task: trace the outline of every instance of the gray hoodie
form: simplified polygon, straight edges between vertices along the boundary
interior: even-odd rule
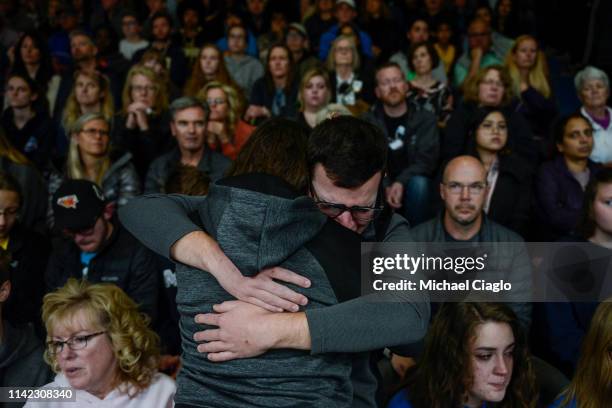
[[[353,391],[350,380],[351,360],[348,354],[312,355],[307,351],[291,350],[272,350],[256,358],[219,363],[210,362],[196,350],[193,333],[203,328],[193,322],[194,314],[211,311],[214,304],[233,299],[217,282],[211,274],[182,265],[177,265],[177,303],[181,319],[181,334],[183,345],[183,366],[177,381],[176,402],[209,407],[234,407],[241,406],[264,407],[346,407],[351,405]],[[204,228],[219,244],[222,249],[244,275],[251,276],[268,267],[278,265],[300,273],[317,283],[310,288],[302,291],[309,299],[308,308],[319,308],[338,303],[324,269],[305,245],[319,234],[327,220],[307,197],[289,198],[291,194],[280,191],[283,197],[264,194],[250,190],[213,184],[205,202],[199,207],[198,214]]]

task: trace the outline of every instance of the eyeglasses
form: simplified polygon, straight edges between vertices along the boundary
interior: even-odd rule
[[[479,37],[485,37],[490,35],[491,33],[488,31],[484,32],[478,32],[468,33],[468,37],[472,38]]]
[[[504,87],[504,86],[503,82],[496,80],[488,79],[490,80],[484,80],[479,83],[482,84],[483,84],[491,86]]]
[[[479,182],[473,183],[468,185],[456,182],[451,182],[449,183],[443,183],[451,194],[462,194],[462,193],[466,187],[470,195],[478,195],[482,193],[486,187],[486,183]]]
[[[338,217],[346,211],[350,212],[353,219],[359,222],[369,222],[375,219],[380,215],[384,208],[384,205],[366,206],[353,206],[349,207],[343,204],[335,203],[319,200],[315,190],[311,185],[310,190],[315,203],[320,211],[333,220]]]
[[[209,106],[213,106],[225,104],[226,102],[226,100],[222,98],[215,98],[213,99],[207,99],[206,101]]]
[[[109,131],[100,129],[82,129],[84,130],[80,131],[88,136],[94,136],[98,135],[102,137],[106,137],[109,136]]]
[[[90,334],[81,336],[76,336],[72,337],[65,341],[51,341],[47,342],[48,351],[52,355],[56,355],[61,353],[64,347],[64,345],[68,345],[70,350],[80,350],[86,348],[89,340],[93,338],[102,334],[106,333],[106,331],[101,331],[94,333]]]
[[[146,86],[140,85],[134,85],[130,88],[134,91],[139,93],[143,92],[152,93],[156,91],[156,86],[150,85],[144,85]]]

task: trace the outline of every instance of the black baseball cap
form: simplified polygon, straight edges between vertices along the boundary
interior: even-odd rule
[[[61,230],[78,231],[93,227],[105,208],[106,200],[102,191],[95,183],[85,180],[71,180],[65,180],[53,196],[52,206],[56,227]]]

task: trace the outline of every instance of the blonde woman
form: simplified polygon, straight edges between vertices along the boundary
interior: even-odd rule
[[[519,97],[519,104],[516,110],[524,115],[529,123],[532,131],[535,135],[542,137],[548,136],[548,131],[557,113],[556,105],[552,95],[548,74],[548,69],[544,53],[540,50],[536,39],[529,35],[522,35],[516,39],[514,44],[505,59],[505,66],[510,76],[512,83],[513,93]]]
[[[330,103],[331,97],[331,88],[329,76],[323,69],[317,68],[312,68],[306,72],[302,78],[298,94],[298,98],[300,110],[297,120],[312,129],[316,126],[317,113],[326,107]]]
[[[207,83],[198,95],[198,99],[207,103],[210,109],[210,113],[207,125],[207,141],[208,147],[212,150],[216,150],[220,148],[221,152],[227,157],[234,160],[239,152],[250,136],[255,127],[250,125],[241,119],[244,110],[244,106],[235,88],[229,85],[216,81],[212,81]]]
[[[588,331],[583,341],[580,358],[574,377],[568,388],[549,408],[596,408],[609,406],[612,396],[612,298],[609,298],[599,305],[590,323]]]
[[[80,70],[75,72],[73,88],[67,100],[63,113],[62,125],[64,134],[71,129],[77,119],[85,113],[101,113],[107,120],[111,121],[114,114],[114,107],[113,98],[110,89],[110,81],[106,76],[96,71],[86,71]]]
[[[129,70],[122,94],[123,108],[121,114],[116,120],[116,124],[113,131],[113,142],[132,153],[136,168],[140,176],[144,178],[149,164],[157,157],[169,149],[171,145],[169,125],[169,117],[167,113],[168,101],[168,89],[162,78],[151,68],[141,65],[136,65]]]
[[[135,302],[114,284],[91,284],[71,278],[66,285],[44,297],[42,316],[47,332],[47,349],[44,355],[45,360],[57,374],[54,381],[42,388],[71,387],[77,401],[67,402],[27,402],[26,407],[73,407],[96,406],[119,407],[172,407],[176,387],[174,381],[157,370],[160,357],[159,338],[148,326],[148,320],[139,311]]]
[[[100,113],[87,113],[76,120],[70,133],[70,143],[67,161],[63,173],[52,172],[49,179],[49,196],[51,197],[65,179],[83,179],[91,181],[100,186],[109,202],[115,202],[119,207],[125,204],[133,197],[142,193],[141,182],[131,159],[133,155],[119,151],[110,151],[110,125],[106,118]],[[47,217],[49,226],[54,224],[50,205]]]

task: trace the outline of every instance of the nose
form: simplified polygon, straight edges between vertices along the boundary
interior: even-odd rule
[[[469,186],[462,186],[461,192],[460,196],[461,200],[466,201],[470,200],[471,195],[470,194],[469,190]]]
[[[350,211],[345,211],[337,217],[334,219],[338,222],[345,227],[353,231],[357,231],[358,230],[358,226],[351,214]]]
[[[502,356],[496,356],[495,358],[496,360],[494,369],[495,369],[494,373],[498,375],[507,375],[509,371],[508,363],[505,356],[501,355]]]

